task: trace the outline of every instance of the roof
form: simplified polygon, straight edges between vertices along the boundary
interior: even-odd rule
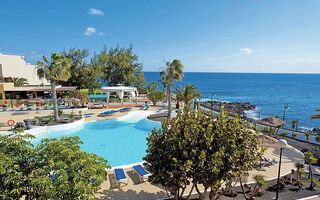
[[[137,88],[136,87],[122,86],[109,86],[107,87],[101,87],[101,90],[105,91],[116,92],[122,91],[126,92],[137,91]]]
[[[18,92],[31,92],[35,91],[33,92],[42,91],[46,91],[50,92],[51,90],[51,86],[25,86],[21,87],[16,87],[9,89],[5,89],[5,91],[13,92],[17,91],[16,92],[20,91]],[[72,87],[62,87],[57,86],[56,91],[60,92],[63,91],[72,91],[76,89],[77,88],[76,86]]]
[[[265,118],[261,120],[258,120],[258,124],[259,122],[260,124],[274,127],[279,127],[286,123],[286,122],[278,118],[274,117],[267,117],[269,118]]]
[[[107,99],[108,98],[107,95],[89,95],[89,98],[92,99]]]

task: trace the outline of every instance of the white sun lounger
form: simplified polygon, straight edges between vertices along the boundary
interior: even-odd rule
[[[127,185],[128,183],[128,181],[123,169],[121,168],[117,168],[119,169],[114,169],[115,174],[116,178],[117,186],[119,189],[121,186],[121,184],[123,184]]]
[[[136,174],[138,175],[141,182],[145,182],[143,181],[148,178],[148,176],[152,175],[147,171],[140,165],[136,165],[134,166],[133,167],[133,168]]]

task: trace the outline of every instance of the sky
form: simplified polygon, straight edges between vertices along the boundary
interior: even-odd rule
[[[134,52],[139,58],[139,62],[143,63],[144,71],[158,71],[164,66],[164,62],[179,58],[185,67],[185,71],[196,72],[236,72],[281,73],[320,73],[320,0],[258,0],[235,0],[231,1],[219,0],[118,0],[31,0],[27,1],[19,0],[1,1],[0,12],[0,52],[4,54],[11,54],[24,55],[27,61],[34,64],[44,55],[49,55],[53,52],[60,52],[64,49],[77,48],[86,48],[90,50],[91,56],[95,53],[99,53],[104,46],[110,47],[121,46],[128,47],[132,43]]]

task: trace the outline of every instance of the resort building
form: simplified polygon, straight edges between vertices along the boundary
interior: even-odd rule
[[[136,87],[121,86],[121,85],[119,86],[115,86],[101,87],[101,91],[106,94],[109,99],[111,97],[109,96],[113,94],[116,95],[121,99],[128,97],[132,97],[134,98],[138,96],[139,95]]]
[[[45,79],[42,80],[38,78],[36,69],[36,65],[32,65],[24,60],[24,56],[16,55],[9,55],[1,54],[0,52],[0,77],[3,77],[4,79],[9,78],[17,77],[22,78],[26,78],[28,83],[28,85],[49,85],[49,82]]]
[[[30,86],[14,87],[14,84],[11,82],[7,83],[0,83],[0,106],[4,105],[10,107],[15,106],[18,104],[25,104],[26,101],[35,99],[50,100],[51,98],[51,86],[43,86],[45,85],[37,86]],[[67,87],[57,86],[56,88],[57,92],[57,96],[58,98],[62,98],[63,92],[67,92],[75,90],[78,87]]]

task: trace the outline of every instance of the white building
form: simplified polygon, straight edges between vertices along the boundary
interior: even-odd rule
[[[104,93],[106,93],[108,98],[109,98],[111,92],[112,93],[117,93],[120,99],[123,99],[124,95],[125,92],[129,94],[133,97],[134,97],[134,98],[138,96],[138,92],[136,87],[120,86],[110,86],[106,87],[101,87],[101,91]]]
[[[49,83],[46,79],[40,80],[37,75],[36,66],[26,62],[24,59],[24,56],[14,55],[9,55],[1,54],[0,52],[0,77],[2,77],[6,78],[13,77],[26,78],[28,82],[29,85],[42,85],[40,84],[48,85]]]

